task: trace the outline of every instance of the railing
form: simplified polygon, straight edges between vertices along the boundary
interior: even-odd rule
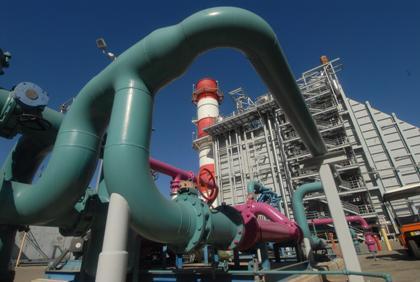
[[[373,207],[369,205],[363,205],[359,206],[360,215],[361,214],[368,214],[375,213],[375,211]]]
[[[359,214],[360,214],[360,211],[359,206],[346,202],[342,202],[343,209]]]
[[[325,129],[337,126],[337,125],[341,125],[343,123],[338,119],[333,119],[329,120],[326,120],[328,121],[322,120],[316,120],[316,124],[320,130]]]
[[[343,208],[349,211],[353,211],[355,213],[362,215],[370,214],[375,213],[375,211],[373,207],[369,205],[356,205],[346,202],[342,202],[343,206]]]
[[[306,213],[306,217],[308,220],[313,219],[326,218],[330,218],[331,216],[329,212],[330,211],[325,211],[321,212],[317,211],[307,211]]]
[[[361,180],[357,178],[353,179],[345,180],[347,179],[341,179],[340,184],[340,186],[348,187],[348,188],[352,189],[364,187],[361,184]]]

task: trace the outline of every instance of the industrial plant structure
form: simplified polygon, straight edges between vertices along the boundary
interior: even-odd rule
[[[398,232],[394,218],[402,218],[417,212],[412,208],[420,205],[420,195],[409,199],[384,202],[382,198],[386,191],[414,184],[420,185],[420,129],[399,119],[394,113],[387,114],[373,108],[369,102],[362,103],[347,97],[339,81],[337,74],[341,67],[339,59],[330,61],[323,55],[321,65],[303,73],[297,81],[306,103],[329,151],[343,151],[348,158],[334,166],[339,177],[338,190],[346,215],[362,215],[369,223],[374,224],[386,220],[390,233]],[[291,196],[298,185],[319,180],[318,171],[303,168],[302,164],[311,156],[309,152],[281,108],[269,93],[252,100],[243,89],[239,88],[228,93],[236,100],[236,110],[232,115],[217,118],[214,124],[204,130],[212,137],[216,167],[217,182],[220,188],[219,201],[234,205],[245,202],[247,195],[246,184],[251,180],[258,180],[282,197],[282,208],[286,216],[294,216],[291,207]],[[314,193],[305,198],[308,216],[315,218],[330,216],[324,193]],[[193,144],[199,144],[203,138],[199,137]]]
[[[31,254],[23,247],[26,237],[45,258],[44,244],[49,242],[62,254],[45,269],[45,278],[76,282],[177,281],[305,281],[309,277],[343,275],[351,282],[362,282],[366,276],[392,281],[389,274],[363,272],[356,251],[356,243],[348,224],[358,222],[369,252],[374,255],[380,244],[372,227],[377,222],[396,233],[394,220],[409,215],[420,201],[419,196],[402,201],[383,202],[386,193],[402,187],[412,187],[419,184],[420,133],[418,128],[371,108],[369,103],[362,104],[346,97],[336,75],[340,67],[338,61],[321,57],[322,65],[306,72],[296,83],[273,29],[263,19],[249,11],[233,7],[216,7],[195,13],[178,24],[154,31],[117,57],[108,51],[103,40],[97,41],[112,62],[82,88],[71,106],[60,112],[48,107],[49,95],[33,82],[22,82],[10,90],[0,88],[0,137],[11,139],[20,136],[0,169],[0,281],[12,282],[21,256]],[[197,107],[197,139],[192,142],[200,157],[198,174],[152,158],[150,154],[154,97],[162,87],[182,75],[197,56],[211,49],[228,47],[239,50],[249,59],[271,93],[252,101],[241,88],[228,92],[236,101],[236,110],[231,116],[221,117],[218,109],[223,97],[216,79],[202,78],[194,87],[192,98]],[[340,255],[333,249],[334,237],[328,242],[310,230],[309,226],[332,224],[340,246]],[[160,193],[152,177],[157,172],[170,176],[171,198]],[[33,232],[28,232],[28,226],[50,227],[38,241]],[[0,51],[0,72],[9,66],[10,53]],[[49,152],[50,158],[42,174],[33,181],[41,163]],[[98,167],[100,172],[95,190],[89,187]],[[16,233],[25,232],[22,238],[18,237],[18,258],[14,257]],[[59,228],[61,234],[72,239],[64,240],[57,236],[54,228]]]

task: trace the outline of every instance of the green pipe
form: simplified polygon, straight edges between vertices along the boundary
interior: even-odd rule
[[[311,233],[307,220],[303,203],[303,199],[307,193],[311,193],[323,191],[323,187],[321,182],[314,182],[312,183],[304,184],[300,186],[295,190],[293,194],[292,199],[293,212],[295,220],[301,229],[303,234],[305,238],[309,239],[312,248],[316,249],[321,248],[324,244],[322,240],[316,236]]]
[[[330,271],[310,271],[288,270],[281,270],[275,271],[277,270],[257,271],[256,272],[250,271],[239,271],[233,270],[228,273],[235,275],[251,275],[249,274],[258,275],[315,275],[326,275],[339,276],[344,275],[348,276],[350,275],[366,277],[382,278],[387,282],[392,282],[392,276],[387,273],[365,272],[360,272],[344,270]]]
[[[370,277],[381,278],[388,282],[392,282],[392,276],[387,273],[365,272],[358,272],[345,270],[331,271],[327,271],[319,270],[321,271],[295,270],[265,270],[257,271],[235,270],[230,270],[226,272],[220,270],[220,274],[228,274],[241,276],[245,276],[272,275],[332,275],[336,276],[343,275],[350,275]],[[163,270],[148,270],[147,273],[158,275],[169,275],[177,273],[181,274],[191,272],[188,270],[183,271]],[[214,274],[214,269],[210,272]],[[203,269],[201,273],[204,273]]]
[[[326,148],[301,95],[274,33],[265,21],[251,12],[236,8],[225,7],[204,10],[193,15],[177,25],[157,30],[129,49],[89,82],[79,93],[62,123],[47,167],[38,181],[31,185],[3,177],[0,195],[0,219],[2,223],[12,222],[22,224],[45,223],[70,210],[83,193],[93,175],[102,139],[110,118],[111,106],[113,117],[109,128],[110,138],[107,143],[106,153],[108,161],[104,161],[105,177],[110,193],[117,192],[126,198],[132,211],[133,224],[142,235],[152,240],[193,247],[207,238],[216,238],[219,231],[213,226],[230,229],[223,234],[232,234],[220,242],[230,246],[230,241],[237,239],[240,226],[236,224],[222,225],[229,220],[219,214],[204,220],[199,219],[202,213],[196,207],[169,202],[158,193],[150,176],[148,162],[153,96],[158,90],[183,73],[196,56],[212,48],[227,47],[238,49],[246,55],[267,85],[273,96],[282,107],[293,125],[313,155],[321,155],[326,152]],[[122,172],[130,177],[125,179],[112,170]],[[10,157],[5,168],[14,166]],[[142,119],[129,120],[125,117],[138,117]],[[122,159],[117,152],[126,157]]]
[[[52,153],[48,165],[36,183],[30,184],[39,165],[53,147],[60,124],[64,124],[63,115],[47,107],[42,114],[44,119],[48,120],[52,125],[50,129],[45,131],[36,131],[22,128],[21,132],[23,135],[9,154],[0,172],[0,223],[25,224],[46,224],[71,210],[86,188],[94,172],[99,144],[91,140],[97,141],[93,136],[72,129],[68,126],[58,134],[57,141]],[[1,92],[0,96],[4,98],[9,92]],[[74,123],[70,120],[66,125]],[[92,110],[92,116],[96,111]]]
[[[315,156],[325,153],[326,149],[300,93],[295,81],[273,32],[266,22],[254,14],[242,9],[225,7],[205,10],[194,14],[177,25],[157,30],[119,56],[115,63],[114,69],[118,69],[118,78],[114,85],[116,92],[104,156],[104,172],[106,184],[110,193],[119,193],[128,201],[134,226],[141,235],[148,239],[179,246],[196,245],[206,240],[206,231],[202,230],[211,221],[207,238],[215,240],[226,248],[238,237],[238,225],[229,223],[229,218],[222,212],[212,213],[209,220],[202,222],[197,216],[202,214],[189,205],[170,202],[158,192],[149,174],[149,154],[152,110],[154,94],[167,83],[181,75],[196,56],[210,49],[220,47],[230,47],[241,50],[248,58],[266,83],[275,98],[285,110],[290,120]],[[224,237],[219,234],[228,235]]]

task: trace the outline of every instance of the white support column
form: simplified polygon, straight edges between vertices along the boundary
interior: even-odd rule
[[[101,254],[99,256],[96,279],[94,280],[97,282],[122,282],[126,281],[127,263],[128,258],[127,245],[127,239],[129,227],[129,222],[130,216],[128,203],[121,195],[114,193],[110,196],[103,246]]]
[[[341,248],[346,269],[352,271],[356,271],[360,272],[361,268],[353,242],[343,209],[343,207],[339,197],[333,173],[330,165],[326,159],[321,165],[319,172],[321,180],[328,203],[329,209],[333,220],[334,226]],[[365,280],[360,276],[349,276],[349,282],[362,282]]]

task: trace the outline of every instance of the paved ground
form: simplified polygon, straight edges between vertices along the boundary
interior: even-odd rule
[[[377,256],[376,260],[370,255],[363,255],[359,256],[363,271],[376,272],[386,272],[391,274],[394,282],[420,282],[420,261],[412,259],[407,255],[405,250],[401,248],[398,244],[394,244],[395,250],[391,252],[385,251],[381,251]],[[45,267],[33,266],[28,267],[21,267],[17,268],[15,282],[29,282],[33,279],[42,277]],[[366,279],[367,282],[384,281],[379,279]]]
[[[415,260],[407,255],[406,251],[398,245],[394,244],[395,250],[390,252],[384,250],[378,253],[376,261],[371,255],[362,255],[359,257],[362,268],[363,271],[376,272],[386,272],[391,274],[394,282],[420,282],[420,260]],[[369,281],[381,281],[379,280],[373,280],[373,279]]]
[[[27,266],[25,267],[18,267],[16,270],[15,282],[29,282],[33,280],[31,279],[42,278],[44,274],[45,266]]]

